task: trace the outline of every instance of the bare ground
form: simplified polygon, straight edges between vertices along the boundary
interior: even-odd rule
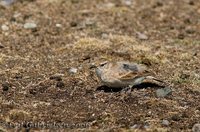
[[[81,129],[81,126],[72,126],[73,123],[77,125],[81,123],[86,124],[84,130],[89,130],[94,131],[98,129],[106,131],[175,131],[191,131],[193,125],[200,122],[200,52],[200,0],[133,0],[131,4],[122,0],[35,0],[23,1],[21,0],[8,7],[0,7],[0,25],[5,25],[10,28],[6,31],[0,30],[0,80],[1,84],[0,89],[0,118],[2,131],[11,129],[5,126],[9,122],[13,125],[24,122],[66,123],[72,127]],[[162,98],[157,98],[155,92],[157,87],[149,87],[141,89],[133,89],[132,94],[126,94],[120,91],[98,90],[101,85],[96,76],[92,66],[106,60],[126,60],[145,64],[155,73],[157,77],[167,82],[172,87],[172,94]],[[33,29],[26,29],[23,27],[26,22],[33,22],[37,24],[37,28]],[[39,128],[31,128],[27,125],[23,125],[19,130],[39,130]],[[145,34],[148,38],[147,40],[142,40],[138,37],[137,32]],[[68,72],[71,67],[77,68],[78,72],[75,75]],[[166,126],[162,125],[162,120],[168,120],[169,124]]]

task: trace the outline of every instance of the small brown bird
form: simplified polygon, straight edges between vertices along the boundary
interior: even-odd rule
[[[144,65],[140,64],[127,62],[123,61],[119,61],[121,62],[106,62],[99,64],[101,65],[96,68],[96,73],[98,77],[104,85],[109,86],[107,87],[118,88],[132,87],[138,85],[139,85],[146,82],[147,83],[151,83],[159,85],[162,83],[163,85],[163,81],[160,80],[155,78],[156,77],[151,76],[151,74]]]

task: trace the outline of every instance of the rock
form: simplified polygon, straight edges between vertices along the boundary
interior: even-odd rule
[[[106,39],[110,36],[106,33],[102,33],[101,35],[102,39]]]
[[[142,33],[138,32],[136,32],[137,36],[140,40],[147,40],[148,38],[148,36]]]
[[[8,6],[14,3],[16,0],[1,0],[0,3],[0,5],[4,6]]]
[[[171,88],[167,87],[163,88],[156,90],[156,96],[159,97],[164,97],[171,93],[172,92]]]
[[[139,126],[136,124],[135,124],[129,128],[133,129],[137,129]]]
[[[168,120],[162,120],[162,123],[160,123],[164,126],[169,126],[169,124],[170,124]]]
[[[150,127],[148,124],[146,125],[144,125],[144,129],[149,129]]]
[[[124,4],[128,6],[131,6],[132,2],[131,0],[124,0]]]
[[[56,27],[61,28],[63,26],[60,24],[56,24]]]
[[[37,24],[33,23],[25,23],[24,26],[25,29],[33,29],[37,27]]]
[[[198,123],[194,124],[194,126],[192,128],[192,132],[200,132],[200,124]]]
[[[78,69],[77,68],[73,68],[73,67],[69,69],[69,73],[72,74],[73,74],[77,73]]]
[[[6,25],[2,25],[1,28],[3,31],[8,31],[9,29],[10,28]]]

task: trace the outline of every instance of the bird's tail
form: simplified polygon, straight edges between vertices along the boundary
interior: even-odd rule
[[[152,76],[146,76],[144,80],[145,83],[149,83],[156,84],[156,85],[164,87],[167,86],[167,83],[163,81]]]

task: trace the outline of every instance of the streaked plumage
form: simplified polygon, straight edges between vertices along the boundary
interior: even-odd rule
[[[138,85],[145,82],[154,83],[158,83],[162,82],[162,81],[151,76],[151,74],[144,65],[139,64],[135,63],[121,61],[119,62],[105,62],[99,65],[96,70],[96,74],[103,84],[109,87],[119,88],[123,88],[125,87]]]

